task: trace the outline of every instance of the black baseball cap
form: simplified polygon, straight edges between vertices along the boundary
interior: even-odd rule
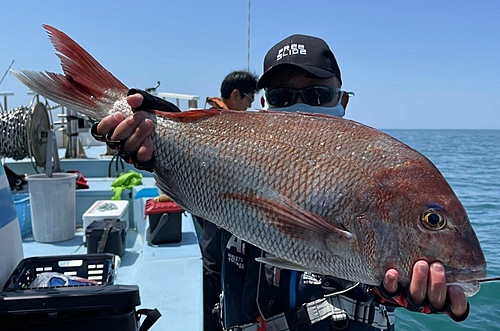
[[[258,82],[258,89],[264,88],[274,73],[276,68],[285,65],[290,65],[302,68],[318,78],[329,78],[336,76],[342,84],[340,70],[334,55],[324,40],[311,36],[295,34],[286,38],[278,43],[269,50],[264,60],[264,72]]]

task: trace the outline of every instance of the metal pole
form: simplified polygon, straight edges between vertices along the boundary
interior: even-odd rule
[[[248,3],[248,47],[247,62],[248,60],[247,66],[247,70],[250,71],[250,33],[250,28],[251,10],[251,0],[249,0]]]
[[[3,110],[6,111],[8,110],[7,99],[8,96],[13,96],[14,94],[14,92],[0,92],[0,96],[1,94],[3,97]],[[0,110],[2,109],[2,105],[0,105]]]
[[[5,77],[9,71],[15,61],[16,60],[12,60],[11,64],[9,66],[4,74],[0,80],[0,84],[2,83]]]
[[[78,133],[78,124],[77,111],[67,108],[66,123],[66,133],[68,137],[67,147],[66,151],[65,158],[79,158]]]
[[[188,105],[189,109],[193,109],[198,108],[198,105],[197,100],[193,99],[194,100],[188,100]]]

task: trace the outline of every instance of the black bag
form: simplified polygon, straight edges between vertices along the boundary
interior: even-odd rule
[[[106,220],[94,221],[86,228],[86,234],[87,252],[88,254],[95,253],[112,253],[121,256],[125,253],[126,233],[126,222],[113,219],[104,219]]]
[[[14,172],[5,165],[4,166],[5,172],[8,179],[9,184],[11,191],[18,191],[23,190],[23,185],[27,184],[27,181],[25,180],[25,176],[21,175],[19,175]]]

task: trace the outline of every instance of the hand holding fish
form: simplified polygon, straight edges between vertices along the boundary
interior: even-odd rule
[[[419,306],[430,305],[437,311],[442,312],[446,312],[450,317],[456,321],[462,321],[466,319],[468,315],[468,303],[464,291],[460,286],[454,285],[447,286],[445,273],[443,265],[438,262],[430,264],[424,261],[417,261],[414,265],[411,280],[408,289],[408,296],[415,305]],[[383,290],[390,295],[396,295],[399,289],[398,280],[399,275],[396,269],[389,269],[386,273],[383,282]],[[404,293],[400,293],[401,297],[404,297]],[[449,309],[446,305],[448,299]]]
[[[154,130],[154,124],[147,113],[143,111],[138,111],[131,116],[127,117],[122,113],[115,113],[104,118],[98,125],[97,130],[99,134],[105,134],[113,132],[109,138],[116,141],[126,139],[126,141],[123,147],[123,151],[128,152],[137,151],[137,161],[142,162],[146,162],[151,159],[153,151],[153,142],[150,137]],[[137,108],[142,104],[143,98],[141,94],[134,94],[127,97],[127,101],[132,108]]]

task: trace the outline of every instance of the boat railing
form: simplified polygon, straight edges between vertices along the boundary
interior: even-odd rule
[[[8,110],[7,105],[7,100],[8,96],[13,96],[14,94],[14,92],[6,91],[3,92],[0,92],[0,96],[3,96],[3,107],[1,103],[0,106],[0,110],[1,112],[6,111]]]
[[[181,100],[187,100],[188,102],[188,107],[189,109],[193,109],[198,107],[198,103],[199,97],[198,95],[193,95],[176,93],[164,92],[153,92],[150,94],[152,94],[164,99],[175,99],[175,103],[178,108],[181,108],[180,101]]]

